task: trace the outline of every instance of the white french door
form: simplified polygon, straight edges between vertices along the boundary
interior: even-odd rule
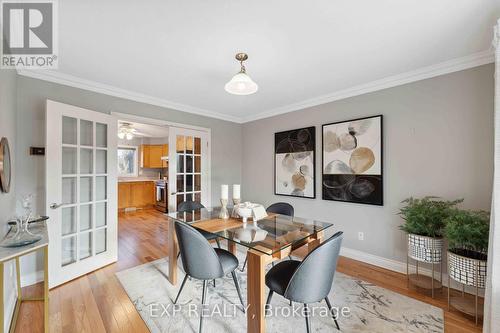
[[[174,127],[169,127],[169,178],[168,182],[169,204],[169,212],[176,212],[178,204],[184,201],[194,201],[202,203],[206,207],[211,207],[210,182],[210,133],[205,131]]]
[[[48,223],[49,239],[49,287],[54,287],[111,263],[117,261],[117,152],[117,120],[113,116],[53,101],[47,100],[46,109],[46,196],[47,214],[50,218]]]

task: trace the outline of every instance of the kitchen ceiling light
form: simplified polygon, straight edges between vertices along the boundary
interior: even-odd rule
[[[241,68],[240,72],[233,76],[231,80],[225,85],[225,90],[229,93],[237,95],[249,95],[254,93],[258,91],[258,86],[246,73],[246,69],[244,65],[243,66],[243,61],[246,61],[248,59],[248,55],[244,53],[237,53],[235,57],[238,62],[239,60]]]
[[[131,124],[127,123],[122,123],[119,128],[118,133],[118,137],[119,139],[123,139],[132,140],[134,137],[134,131],[135,131],[131,126]]]

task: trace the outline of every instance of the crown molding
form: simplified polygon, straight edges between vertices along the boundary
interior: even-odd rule
[[[94,92],[116,97],[166,108],[170,109],[223,120],[232,122],[241,123],[240,118],[208,110],[159,98],[136,92],[89,80],[84,79],[74,76],[48,70],[40,70],[18,70],[18,74],[23,76],[46,81]]]
[[[18,70],[19,75],[51,82],[99,93],[175,110],[223,120],[241,124],[282,114],[300,110],[327,103],[414,82],[487,64],[494,62],[494,53],[492,49],[455,59],[433,65],[366,83],[296,103],[272,109],[253,115],[242,117],[232,116],[213,111],[171,101],[108,85],[53,71],[43,70]],[[498,39],[500,20],[496,30],[494,44]]]
[[[494,54],[492,50],[487,50],[472,55],[454,59],[408,72],[388,77],[335,92],[296,103],[265,111],[242,119],[243,123],[249,122],[274,116],[304,109],[323,104],[389,88],[414,82],[446,74],[463,70],[495,62],[494,61]]]

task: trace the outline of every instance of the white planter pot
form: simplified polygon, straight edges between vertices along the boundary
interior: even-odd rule
[[[450,278],[462,284],[481,288],[485,288],[486,281],[487,265],[487,261],[485,260],[474,259],[456,254],[452,252],[448,251],[448,263],[449,269],[448,269]]]
[[[408,256],[413,259],[421,262],[430,263],[440,263],[442,260],[443,246],[444,242],[442,238],[435,238],[413,234],[408,234]]]

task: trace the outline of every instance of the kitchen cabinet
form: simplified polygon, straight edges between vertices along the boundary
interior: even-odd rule
[[[141,168],[163,168],[168,166],[168,161],[162,161],[161,158],[163,156],[168,156],[168,144],[155,145],[146,145],[141,145]]]
[[[153,181],[123,181],[118,183],[118,207],[121,211],[126,208],[141,208],[152,207],[156,204],[155,195],[155,185]]]

